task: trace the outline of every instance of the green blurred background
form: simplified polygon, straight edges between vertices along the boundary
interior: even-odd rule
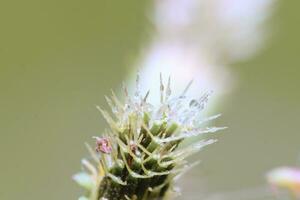
[[[152,27],[145,14],[149,10],[149,1],[132,0],[128,1],[104,0],[43,1],[31,0],[24,1],[0,0],[0,9],[0,154],[1,158],[0,173],[0,199],[16,200],[21,199],[42,199],[46,200],[59,199],[76,199],[81,192],[79,188],[71,179],[72,174],[80,170],[80,159],[88,154],[84,146],[85,141],[92,142],[91,137],[100,134],[106,124],[95,108],[94,104],[105,105],[104,95],[109,93],[111,88],[118,88],[122,80],[126,79],[132,64],[142,45],[150,36]],[[299,101],[300,69],[299,53],[300,49],[300,15],[299,11],[300,1],[281,1],[277,5],[277,9],[269,25],[273,28],[272,35],[262,51],[254,58],[246,62],[234,64],[230,69],[239,76],[235,90],[224,99],[218,109],[224,115],[218,124],[227,125],[229,129],[218,135],[219,143],[209,147],[193,158],[203,160],[201,165],[189,172],[181,183],[184,195],[182,199],[197,199],[198,193],[209,194],[255,188],[265,185],[264,174],[274,167],[284,165],[296,165],[300,163]]]

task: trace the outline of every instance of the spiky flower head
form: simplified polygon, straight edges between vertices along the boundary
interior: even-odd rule
[[[217,131],[225,127],[205,127],[206,122],[215,119],[221,115],[217,115],[206,118],[202,118],[202,112],[212,92],[207,92],[197,99],[188,98],[186,94],[191,84],[191,81],[181,95],[171,98],[170,77],[165,88],[161,76],[160,83],[160,104],[156,106],[147,102],[148,92],[142,97],[139,87],[139,77],[137,77],[137,83],[136,90],[133,97],[129,96],[126,88],[124,86],[125,100],[123,104],[112,91],[112,97],[106,97],[108,103],[112,110],[113,116],[99,107],[97,107],[107,122],[110,128],[108,132],[99,137],[95,137],[96,141],[96,150],[87,145],[92,157],[91,161],[83,158],[82,163],[84,167],[84,171],[74,176],[75,181],[86,189],[86,195],[79,200],[133,200],[166,199],[174,189],[174,185],[175,180],[196,163],[188,164],[185,159],[192,154],[197,152],[205,146],[217,141],[213,139],[201,139],[192,145],[184,148],[181,144],[185,139]]]

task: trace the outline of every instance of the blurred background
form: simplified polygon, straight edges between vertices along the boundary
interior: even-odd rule
[[[167,76],[171,74],[180,89],[191,79],[195,79],[193,94],[198,92],[197,88],[215,90],[215,96],[207,113],[220,113],[224,114],[215,124],[229,126],[227,130],[214,136],[219,139],[218,143],[210,146],[192,158],[202,160],[201,164],[189,172],[178,184],[182,189],[183,196],[177,199],[277,199],[269,193],[265,175],[272,168],[283,165],[292,166],[300,166],[300,135],[299,131],[300,99],[299,87],[300,83],[300,62],[298,53],[300,49],[300,23],[299,1],[263,1],[244,1],[225,0],[204,1],[180,0],[175,4],[171,1],[145,1],[135,0],[125,1],[107,0],[39,1],[35,0],[15,1],[1,0],[0,5],[0,95],[0,199],[42,199],[46,200],[59,199],[77,199],[81,192],[80,188],[72,181],[71,176],[80,170],[80,159],[88,155],[83,142],[93,142],[92,136],[100,135],[106,125],[100,114],[95,108],[95,104],[106,105],[104,95],[110,94],[110,88],[118,91],[123,81],[131,83],[138,70],[141,74],[141,81],[150,86],[158,89],[159,85],[152,77],[158,78],[160,70]]]

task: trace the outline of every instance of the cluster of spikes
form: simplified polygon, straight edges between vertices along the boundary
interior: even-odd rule
[[[112,97],[106,97],[108,103],[112,111],[112,115],[106,111],[97,106],[110,127],[101,137],[94,137],[96,141],[96,148],[91,148],[87,143],[87,147],[91,154],[90,159],[82,159],[83,171],[77,174],[73,177],[78,184],[85,188],[86,194],[78,199],[81,200],[156,200],[167,199],[179,193],[174,185],[177,179],[185,172],[197,163],[188,164],[185,158],[197,152],[205,146],[217,141],[214,139],[201,139],[201,137],[196,137],[208,133],[213,133],[226,127],[206,127],[207,122],[218,118],[220,114],[212,116],[207,118],[203,118],[201,113],[207,103],[212,92],[205,93],[198,99],[187,98],[186,94],[192,82],[189,83],[184,91],[179,96],[171,98],[170,77],[165,88],[161,75],[160,78],[160,103],[157,107],[147,102],[148,92],[143,97],[140,91],[139,80],[139,76],[137,76],[136,90],[133,97],[129,96],[126,87],[124,87],[125,99],[123,104],[112,91]],[[199,139],[191,145],[185,146],[181,143],[192,136]]]

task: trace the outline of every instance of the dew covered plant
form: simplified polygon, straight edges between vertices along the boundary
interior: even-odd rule
[[[106,97],[107,102],[111,108],[112,114],[98,107],[97,107],[109,125],[109,130],[105,131],[101,136],[95,136],[96,144],[95,150],[88,145],[86,145],[91,154],[90,159],[82,159],[83,171],[73,176],[75,181],[85,189],[85,194],[78,199],[83,200],[154,200],[167,199],[179,192],[175,189],[174,184],[181,175],[198,162],[189,164],[186,160],[187,157],[197,152],[205,146],[217,141],[214,139],[201,139],[202,134],[215,132],[226,127],[206,127],[207,122],[217,118],[221,115],[220,114],[205,118],[202,111],[205,107],[212,92],[204,93],[199,99],[189,98],[186,94],[191,83],[191,81],[180,95],[173,97],[171,95],[170,77],[165,87],[161,76],[160,81],[160,101],[159,105],[150,104],[147,100],[149,92],[142,96],[139,87],[139,77],[137,77],[136,90],[133,96],[128,95],[126,87],[124,87],[124,99],[122,103],[112,91],[112,97]],[[199,140],[191,145],[186,146],[182,145],[183,141],[194,136]]]

